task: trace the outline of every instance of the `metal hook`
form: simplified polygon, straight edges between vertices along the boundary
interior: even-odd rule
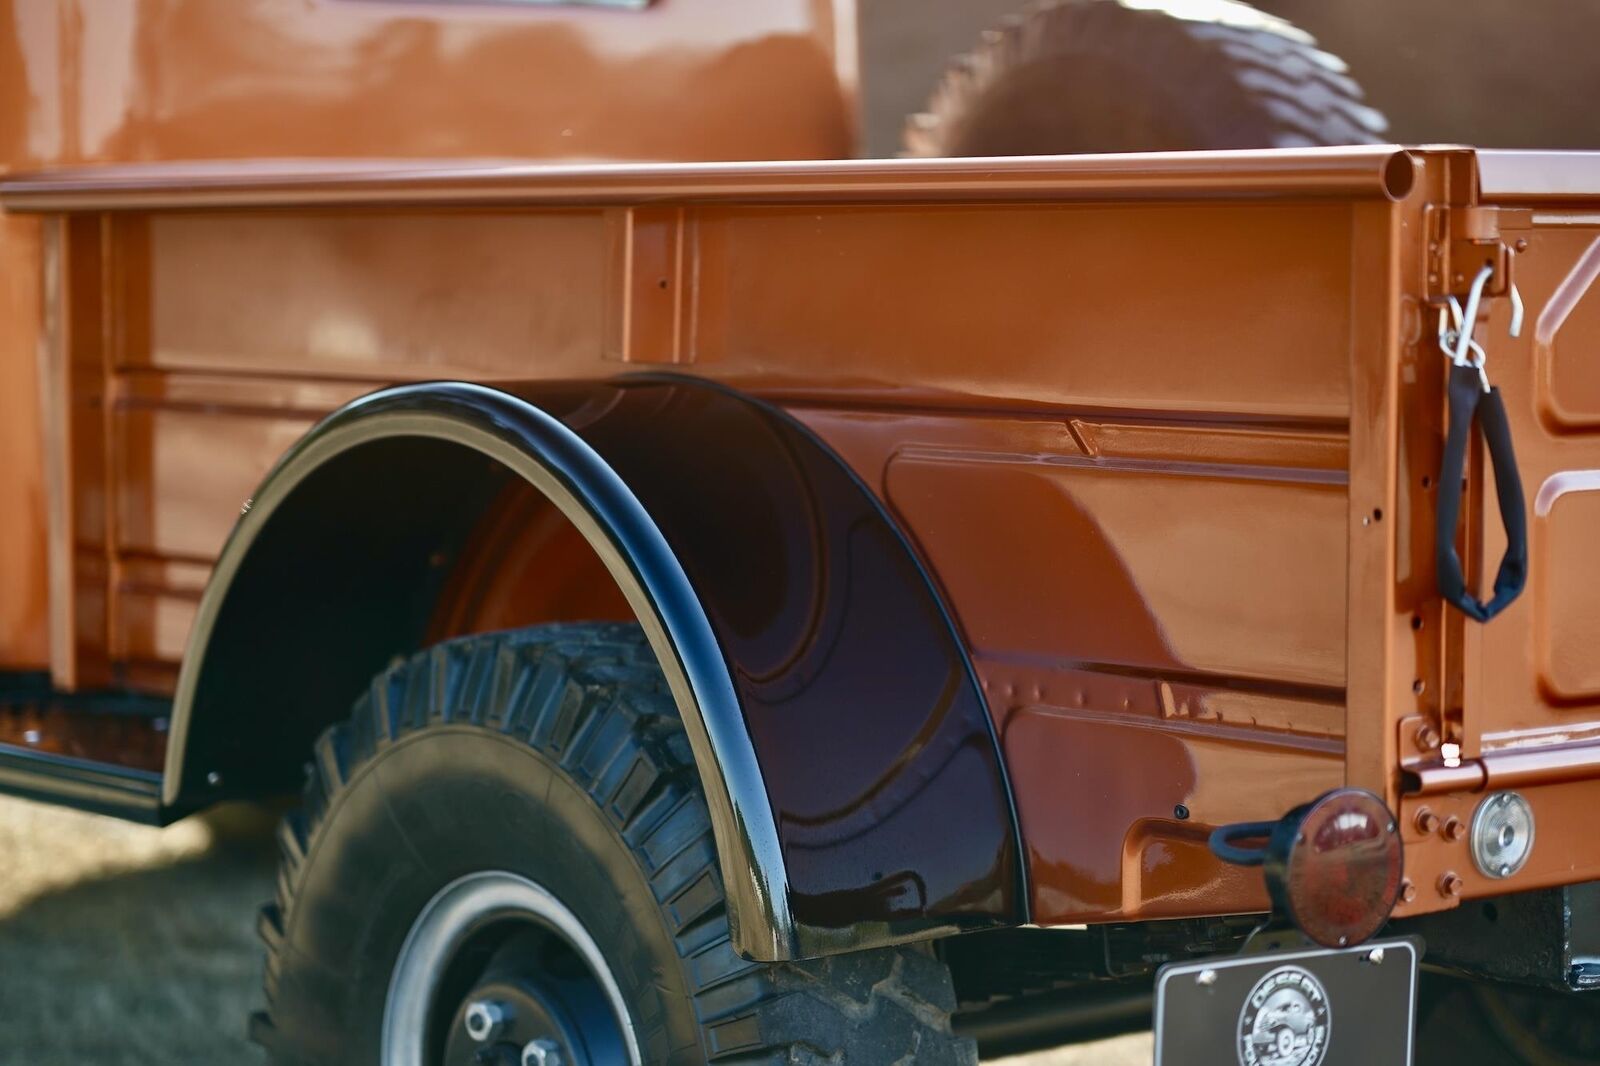
[[[1486,264],[1476,275],[1470,287],[1464,311],[1451,297],[1452,312],[1457,316],[1455,347],[1451,354],[1454,363],[1459,366],[1469,365],[1467,352],[1472,343],[1472,333],[1476,324],[1484,288],[1494,271],[1492,265]]]
[[[1484,393],[1491,391],[1485,368],[1486,352],[1473,336],[1484,288],[1494,272],[1493,265],[1485,264],[1476,275],[1470,287],[1465,309],[1454,295],[1447,297],[1448,319],[1445,306],[1440,308],[1438,333],[1440,347],[1456,366],[1476,368]],[[1510,335],[1515,337],[1520,335],[1524,317],[1524,304],[1514,283],[1510,286],[1511,312]]]
[[[1463,332],[1463,314],[1460,302],[1453,296],[1449,296],[1446,305],[1439,308],[1438,343],[1446,355],[1457,365],[1481,368],[1486,356],[1485,351],[1470,334]],[[1471,352],[1474,357],[1468,358],[1465,352]]]

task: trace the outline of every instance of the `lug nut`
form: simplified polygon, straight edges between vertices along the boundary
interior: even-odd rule
[[[527,1043],[522,1049],[521,1058],[521,1066],[564,1066],[565,1061],[561,1054],[559,1045],[547,1038],[538,1038]]]
[[[1443,828],[1443,835],[1448,841],[1455,842],[1462,840],[1466,836],[1467,826],[1459,818],[1452,816],[1445,820]]]
[[[1438,816],[1427,807],[1420,807],[1414,817],[1414,824],[1418,831],[1425,835],[1430,835],[1438,829],[1439,821]]]
[[[467,1033],[477,1043],[489,1043],[499,1036],[505,1025],[507,1014],[505,1007],[496,1001],[488,1000],[478,1000],[469,1004],[465,1013],[464,1022]]]
[[[1440,894],[1448,898],[1459,897],[1464,886],[1462,879],[1453,872],[1445,872],[1439,879],[1438,886]]]

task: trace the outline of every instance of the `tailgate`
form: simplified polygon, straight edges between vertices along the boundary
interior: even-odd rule
[[[1510,301],[1495,300],[1480,335],[1488,351],[1490,378],[1504,393],[1529,513],[1530,581],[1522,599],[1486,626],[1465,626],[1462,753],[1469,756],[1510,749],[1558,746],[1600,740],[1600,155],[1543,155],[1481,153],[1482,200],[1496,202],[1502,241],[1516,250],[1512,275],[1527,309],[1521,337],[1509,337]],[[1470,522],[1482,532],[1474,557],[1480,586],[1505,547],[1505,537],[1488,494],[1480,492]]]
[[[1525,498],[1529,554],[1528,581],[1523,596],[1486,624],[1471,623],[1453,609],[1412,619],[1437,666],[1438,696],[1426,675],[1416,681],[1419,714],[1401,719],[1397,741],[1402,765],[1409,769],[1402,815],[1409,836],[1408,865],[1419,893],[1418,909],[1430,909],[1469,897],[1600,878],[1600,842],[1590,829],[1600,804],[1600,153],[1478,153],[1471,230],[1498,231],[1499,243],[1511,250],[1511,275],[1526,307],[1521,336],[1509,337],[1513,303],[1508,295],[1492,299],[1476,335],[1487,351],[1486,371],[1504,396]],[[1467,849],[1470,821],[1486,794],[1516,788],[1534,806],[1536,846],[1526,868],[1501,881],[1477,870]],[[1481,437],[1476,436],[1469,456],[1459,548],[1472,590],[1486,598],[1506,543]],[[1422,373],[1444,375],[1443,356],[1428,341],[1436,324],[1430,307],[1423,316]],[[1412,414],[1442,430],[1442,409]],[[1437,484],[1418,496],[1437,499]]]

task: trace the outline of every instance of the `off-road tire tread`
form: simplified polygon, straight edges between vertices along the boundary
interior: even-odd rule
[[[1195,147],[1292,147],[1381,143],[1389,126],[1385,116],[1369,104],[1342,59],[1320,48],[1310,35],[1281,19],[1264,16],[1258,26],[1184,20],[1153,9],[1124,7],[1115,0],[1039,0],[982,37],[976,50],[953,59],[924,112],[911,116],[903,132],[904,154],[923,157],[972,154],[962,148],[970,124],[986,121],[985,100],[1010,73],[1037,63],[1071,63],[1073,50],[1085,41],[1147,60],[1186,91],[1216,97],[1219,107],[1243,105],[1256,111],[1251,125],[1261,131],[1260,144],[1199,145]],[[1036,151],[1045,154],[1058,150],[1041,144]]]
[[[347,720],[329,728],[314,746],[302,808],[284,818],[278,837],[282,859],[275,900],[263,906],[258,925],[266,951],[264,988],[268,1009],[252,1018],[251,1033],[278,1063],[298,1060],[271,1015],[299,878],[336,796],[385,746],[441,723],[464,723],[521,737],[591,797],[636,859],[652,888],[683,965],[709,1061],[720,1064],[849,1063],[862,1066],[976,1064],[976,1045],[952,1034],[949,1017],[956,1005],[949,972],[927,949],[915,946],[877,949],[799,963],[757,965],[734,953],[709,815],[685,733],[653,652],[636,625],[594,623],[549,625],[451,640],[397,662],[374,679]]]

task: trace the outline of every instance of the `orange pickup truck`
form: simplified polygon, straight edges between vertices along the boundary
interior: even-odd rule
[[[1600,155],[1374,146],[958,160],[613,163],[623,133],[674,158],[726,158],[762,135],[798,156],[836,153],[842,127],[773,91],[796,71],[840,85],[819,5],[669,2],[641,11],[424,10],[343,0],[234,6],[148,0],[99,36],[28,3],[12,10],[3,108],[4,462],[0,466],[0,789],[159,824],[229,799],[305,795],[284,823],[277,897],[262,909],[266,995],[251,1032],[280,1064],[958,1063],[1154,1017],[1158,1062],[1304,1066],[1410,1062],[1422,1012],[1457,1010],[1510,1057],[1581,1062],[1599,1050],[1584,997],[1600,983],[1600,274]],[[511,99],[519,69],[617,73],[540,105]],[[660,87],[719,86],[703,113],[658,107]],[[500,147],[568,162],[461,159]]]

